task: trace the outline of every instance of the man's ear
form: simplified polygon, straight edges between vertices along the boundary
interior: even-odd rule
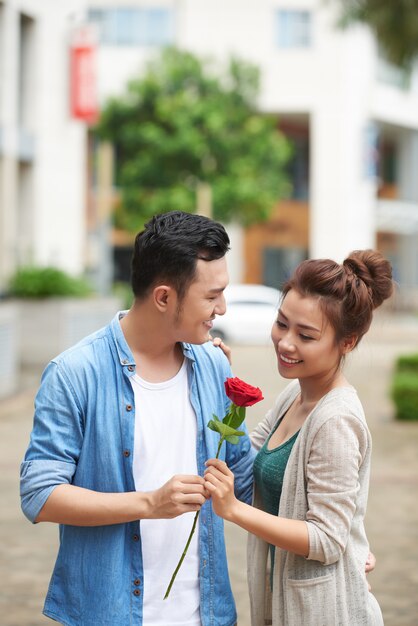
[[[358,340],[358,336],[352,336],[343,340],[342,345],[342,350],[343,354],[347,354],[353,350],[357,344]]]
[[[164,312],[166,311],[170,301],[173,297],[173,291],[172,287],[165,285],[159,285],[153,289],[153,300],[155,305],[160,312]]]

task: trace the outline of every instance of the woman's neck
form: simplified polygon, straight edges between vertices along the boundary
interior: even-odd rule
[[[301,390],[301,404],[306,405],[314,405],[323,397],[333,389],[341,387],[346,387],[350,385],[340,369],[333,376],[327,377],[320,380],[316,379],[299,379],[299,382]]]

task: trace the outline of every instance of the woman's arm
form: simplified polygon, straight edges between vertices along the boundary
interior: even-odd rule
[[[234,475],[223,461],[211,459],[206,463],[207,467],[205,474],[205,487],[212,497],[213,508],[216,514],[236,524],[273,545],[306,557],[309,552],[309,539],[307,525],[304,521],[281,518],[267,513],[237,500],[234,494]]]

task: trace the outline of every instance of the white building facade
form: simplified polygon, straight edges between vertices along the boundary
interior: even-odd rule
[[[85,125],[71,118],[69,103],[69,44],[74,22],[77,18],[77,2],[65,0],[2,0],[0,4],[0,293],[6,289],[8,279],[18,266],[27,264],[56,265],[74,274],[83,272],[85,239]]]
[[[407,291],[418,287],[418,71],[403,71],[392,67],[381,58],[376,42],[367,27],[355,26],[343,31],[337,27],[336,5],[315,0],[222,0],[149,0],[130,2],[128,7],[110,0],[90,0],[87,17],[98,28],[99,46],[99,93],[102,100],[123,90],[127,80],[138,73],[146,60],[160,45],[173,44],[202,56],[224,60],[232,54],[256,64],[261,68],[262,86],[259,104],[261,110],[277,114],[280,122],[299,125],[308,135],[308,178],[304,194],[309,207],[307,254],[314,257],[327,256],[340,260],[353,249],[379,246],[394,263],[396,277]]]
[[[367,28],[359,25],[341,32],[336,25],[335,5],[317,0],[133,0],[84,0],[81,12],[73,13],[69,3],[45,0],[0,0],[0,59],[4,59],[4,50],[19,50],[18,35],[26,41],[20,67],[0,62],[0,158],[1,162],[0,217],[1,221],[0,272],[4,277],[15,263],[32,258],[41,263],[53,262],[77,273],[87,266],[90,253],[86,228],[86,126],[71,119],[68,112],[68,73],[67,62],[70,31],[84,23],[92,24],[97,35],[97,87],[100,102],[123,91],[128,80],[138,75],[147,59],[163,45],[176,45],[204,57],[226,60],[231,54],[259,65],[261,72],[260,110],[276,114],[283,129],[296,128],[306,149],[295,168],[294,199],[307,205],[306,236],[296,253],[289,242],[284,244],[285,257],[296,260],[305,254],[314,257],[327,256],[340,260],[352,249],[378,246],[393,261],[396,277],[407,294],[418,289],[418,71],[401,71],[386,64],[380,57],[377,45]],[[250,279],[237,255],[232,274],[233,280]],[[274,259],[274,246],[282,245],[279,238],[265,258]],[[34,72],[22,69],[25,55]],[[265,272],[261,269],[256,279],[268,283]],[[31,106],[17,105],[19,96]],[[245,239],[234,229],[237,242]],[[26,18],[34,20],[33,28]]]

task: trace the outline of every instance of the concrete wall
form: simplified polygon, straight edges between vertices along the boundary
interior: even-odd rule
[[[1,6],[0,97],[0,130],[1,134],[0,155],[0,290],[4,288],[10,275],[19,263],[55,264],[75,274],[83,270],[85,191],[85,130],[82,123],[70,119],[69,100],[69,44],[76,2],[47,0],[6,0]]]

